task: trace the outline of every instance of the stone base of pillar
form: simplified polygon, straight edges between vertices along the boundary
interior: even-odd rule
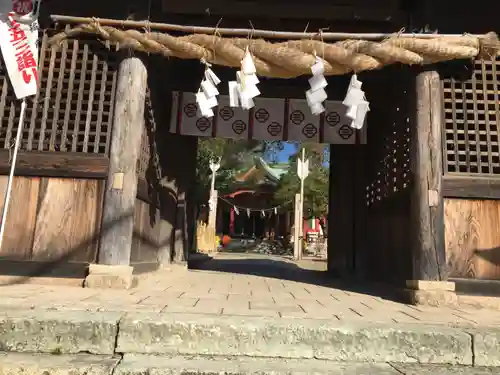
[[[454,306],[458,305],[458,299],[455,290],[455,283],[448,281],[434,281],[412,280],[407,280],[406,284],[407,288],[405,291],[406,296],[410,303],[415,305],[440,306]]]
[[[89,273],[84,282],[84,287],[87,288],[114,289],[128,289],[132,288],[134,284],[133,267],[131,266],[115,266],[91,264],[89,267]]]

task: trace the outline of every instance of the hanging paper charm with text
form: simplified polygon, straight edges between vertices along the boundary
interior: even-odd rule
[[[38,85],[38,50],[37,46],[38,32],[37,14],[39,7],[39,1],[24,1],[0,0],[0,47],[7,71],[16,96],[19,99],[36,94]]]

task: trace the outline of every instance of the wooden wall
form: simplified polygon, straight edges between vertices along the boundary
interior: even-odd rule
[[[479,60],[470,62],[465,66],[458,64],[450,64],[442,71],[443,81],[444,122],[443,131],[443,155],[444,167],[443,194],[445,198],[445,236],[446,254],[449,276],[455,278],[500,280],[500,157],[499,153],[500,141],[500,57],[495,60]]]
[[[32,177],[15,177],[12,192],[11,202],[7,219],[5,236],[0,253],[1,259],[18,260],[93,262],[97,254],[104,181],[100,180],[60,178]],[[0,176],[0,196],[4,197],[8,176]],[[0,203],[0,209],[3,209],[3,198]]]
[[[143,264],[157,265],[163,252],[170,254],[172,250],[171,240],[173,227],[168,221],[161,217],[160,209],[155,207],[151,204],[139,198],[136,200],[134,218],[134,227],[131,260],[131,264],[135,266],[139,266]]]
[[[445,231],[446,251],[450,277],[485,279],[500,279],[500,201],[493,200],[445,199]]]
[[[367,116],[368,132],[367,144],[364,148],[362,158],[362,170],[356,165],[357,177],[353,183],[355,218],[355,244],[354,267],[359,274],[373,280],[387,282],[399,286],[404,286],[406,280],[411,278],[413,270],[410,245],[410,194],[412,181],[410,151],[410,140],[413,134],[408,120],[411,109],[411,97],[409,93],[414,87],[412,79],[414,75],[410,70],[397,67],[390,67],[376,72],[372,72],[361,78],[364,83],[367,97],[371,104],[371,110]],[[384,88],[384,95],[379,95],[382,84]]]

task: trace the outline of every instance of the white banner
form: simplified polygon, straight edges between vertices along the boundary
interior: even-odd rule
[[[0,47],[5,65],[16,96],[19,99],[36,94],[38,83],[38,50],[37,46],[38,32],[38,24],[37,20],[39,5],[40,1],[24,0],[0,0]]]

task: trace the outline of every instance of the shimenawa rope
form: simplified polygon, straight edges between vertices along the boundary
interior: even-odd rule
[[[425,38],[402,37],[397,35],[379,42],[360,40],[346,40],[328,44],[319,40],[292,40],[284,42],[272,43],[262,39],[240,38],[226,38],[215,35],[194,34],[183,36],[173,36],[167,33],[151,32],[141,32],[133,29],[123,30],[109,26],[103,26],[96,22],[81,25],[53,36],[48,43],[58,46],[65,40],[83,34],[93,34],[106,41],[116,44],[121,48],[127,48],[139,51],[184,59],[204,60],[210,63],[232,67],[240,67],[247,46],[253,55],[258,75],[270,77],[291,78],[310,73],[310,68],[315,62],[316,54],[324,60],[325,75],[336,75],[378,69],[391,64],[421,65],[458,59],[467,59],[496,56],[500,48],[498,36],[493,32],[480,37],[467,35],[459,37],[436,36],[435,38]]]

